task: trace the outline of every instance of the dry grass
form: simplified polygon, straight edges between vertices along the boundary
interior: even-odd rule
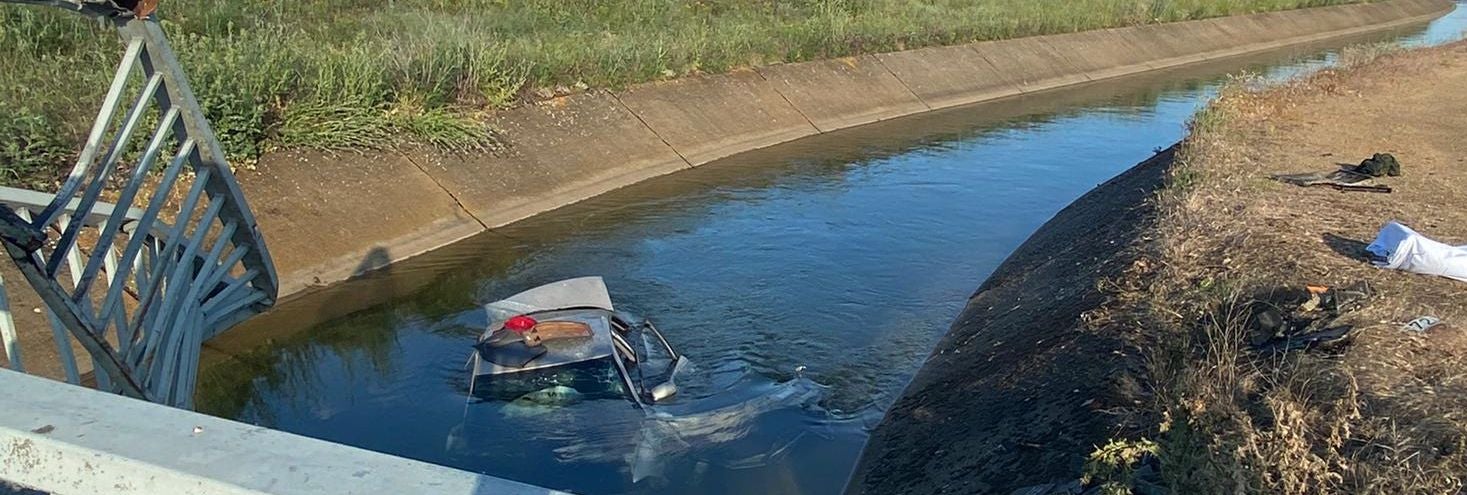
[[[1396,219],[1446,243],[1467,244],[1467,147],[1461,138],[1467,127],[1467,43],[1419,52],[1397,53],[1370,47],[1346,56],[1347,66],[1279,88],[1258,89],[1244,81],[1234,84],[1195,120],[1164,193],[1158,197],[1160,215],[1145,252],[1109,309],[1136,322],[1149,342],[1152,429],[1135,434],[1155,438],[1165,484],[1178,493],[1458,493],[1467,474],[1467,325],[1467,284],[1440,278],[1379,270],[1363,258],[1363,247],[1385,221]],[[1248,307],[1261,292],[1307,284],[1343,285],[1365,279],[1379,292],[1366,306],[1337,320],[1358,328],[1348,347],[1332,353],[1313,351],[1264,356],[1249,350]],[[1333,169],[1337,162],[1357,162],[1378,150],[1401,157],[1406,175],[1388,181],[1398,192],[1380,195],[1297,188],[1266,179],[1272,174]],[[1438,316],[1451,325],[1422,336],[1400,330],[1401,324],[1421,315]]]

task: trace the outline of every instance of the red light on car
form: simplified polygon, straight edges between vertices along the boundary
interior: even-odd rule
[[[534,318],[524,315],[518,315],[507,320],[504,325],[505,328],[518,334],[521,334],[526,332],[533,328],[538,322]]]

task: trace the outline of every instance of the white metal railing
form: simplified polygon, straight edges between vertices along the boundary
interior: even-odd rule
[[[321,493],[471,495],[565,495],[556,491],[521,483],[167,407],[132,400],[0,369],[0,396],[22,398],[8,403],[0,422],[0,479],[54,495],[134,494],[157,495],[190,494],[231,495],[316,495]]]
[[[191,408],[201,342],[272,305],[277,294],[276,273],[253,216],[231,172],[224,155],[156,19],[135,14],[127,8],[151,8],[148,0],[115,3],[105,0],[0,0],[9,2],[61,6],[115,23],[125,42],[126,50],[74,168],[55,194],[0,187],[0,234],[6,250],[43,304],[66,380],[77,384],[83,380],[71,348],[74,341],[89,353],[97,388],[184,408]],[[7,303],[5,282],[0,279],[0,333],[11,369],[25,370],[19,333],[44,330],[16,327]],[[131,140],[145,128],[148,133],[140,152]]]

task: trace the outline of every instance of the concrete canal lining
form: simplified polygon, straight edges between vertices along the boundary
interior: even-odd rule
[[[490,123],[503,134],[504,151],[463,156],[423,150],[333,155],[288,153],[267,156],[256,170],[239,173],[281,272],[282,296],[345,279],[497,227],[653,177],[810,135],[931,110],[974,103],[1332,38],[1384,30],[1422,22],[1451,11],[1451,0],[1390,0],[1377,2],[929,48],[851,58],[771,66],[720,75],[645,84],[614,92],[598,91],[559,98],[502,112]]]

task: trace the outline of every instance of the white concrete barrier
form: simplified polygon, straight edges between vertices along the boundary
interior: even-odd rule
[[[561,493],[553,490],[402,458],[163,406],[7,370],[0,370],[0,396],[5,403],[0,418],[0,480],[58,495],[79,494],[367,494],[520,495]]]

